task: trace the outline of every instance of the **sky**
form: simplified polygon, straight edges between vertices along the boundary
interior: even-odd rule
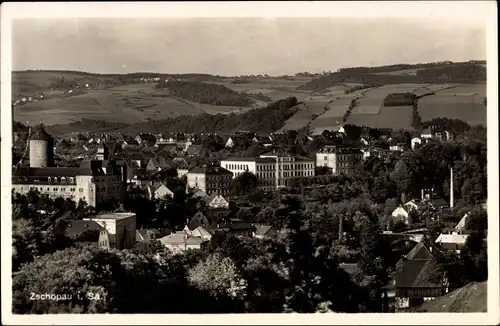
[[[206,73],[230,76],[249,74],[290,75],[299,72],[319,72],[354,66],[372,66],[403,63],[417,63],[449,60],[453,61],[486,60],[486,26],[476,23],[427,18],[328,18],[315,17],[309,18],[160,18],[153,19],[83,18],[44,19],[36,18],[14,20],[12,27],[12,70],[40,69],[45,70],[74,70],[101,73],[155,72],[160,73]]]

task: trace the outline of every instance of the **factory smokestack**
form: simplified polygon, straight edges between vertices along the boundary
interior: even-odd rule
[[[450,208],[453,208],[454,204],[454,191],[453,186],[454,188],[453,181],[453,168],[451,165],[450,170]]]

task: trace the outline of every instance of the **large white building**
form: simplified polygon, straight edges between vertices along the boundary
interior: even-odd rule
[[[110,213],[108,214],[103,214],[83,219],[85,220],[94,222],[101,226],[106,231],[109,240],[107,244],[99,244],[102,246],[106,246],[110,248],[123,249],[129,249],[133,248],[136,242],[136,215],[133,213]]]
[[[363,160],[363,152],[356,148],[340,146],[326,146],[316,153],[316,167],[326,167],[331,170],[332,174],[337,175],[342,173],[346,174],[350,173],[357,164]]]
[[[310,176],[314,176],[314,160],[309,158],[297,156],[291,156],[271,155],[261,155],[260,157],[252,158],[234,157],[221,161],[221,166],[234,173],[234,178],[245,172],[250,172],[257,176],[260,189],[267,191],[287,186],[289,180],[294,178]]]
[[[89,205],[95,207],[101,202],[108,199],[122,199],[125,191],[123,175],[125,167],[118,165],[116,161],[107,160],[107,149],[101,148],[98,154],[99,160],[92,160],[84,161],[80,167],[53,167],[53,139],[42,126],[36,126],[31,133],[29,145],[30,153],[30,164],[26,166],[20,166],[14,167],[12,175],[12,191],[21,194],[26,194],[31,190],[35,190],[54,199],[59,197],[72,199],[77,202],[82,199]]]

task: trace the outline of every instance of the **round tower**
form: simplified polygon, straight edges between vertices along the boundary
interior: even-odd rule
[[[29,155],[30,167],[34,167],[36,168],[53,166],[54,162],[54,141],[52,136],[46,132],[44,126],[41,124],[32,128],[29,143]]]

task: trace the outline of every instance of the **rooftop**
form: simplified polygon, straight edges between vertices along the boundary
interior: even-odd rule
[[[106,220],[104,219],[111,220],[120,220],[131,217],[135,217],[137,215],[134,213],[103,213],[87,219],[90,220]]]
[[[195,173],[214,174],[232,174],[232,172],[222,167],[218,166],[193,166],[189,171],[189,173]]]

